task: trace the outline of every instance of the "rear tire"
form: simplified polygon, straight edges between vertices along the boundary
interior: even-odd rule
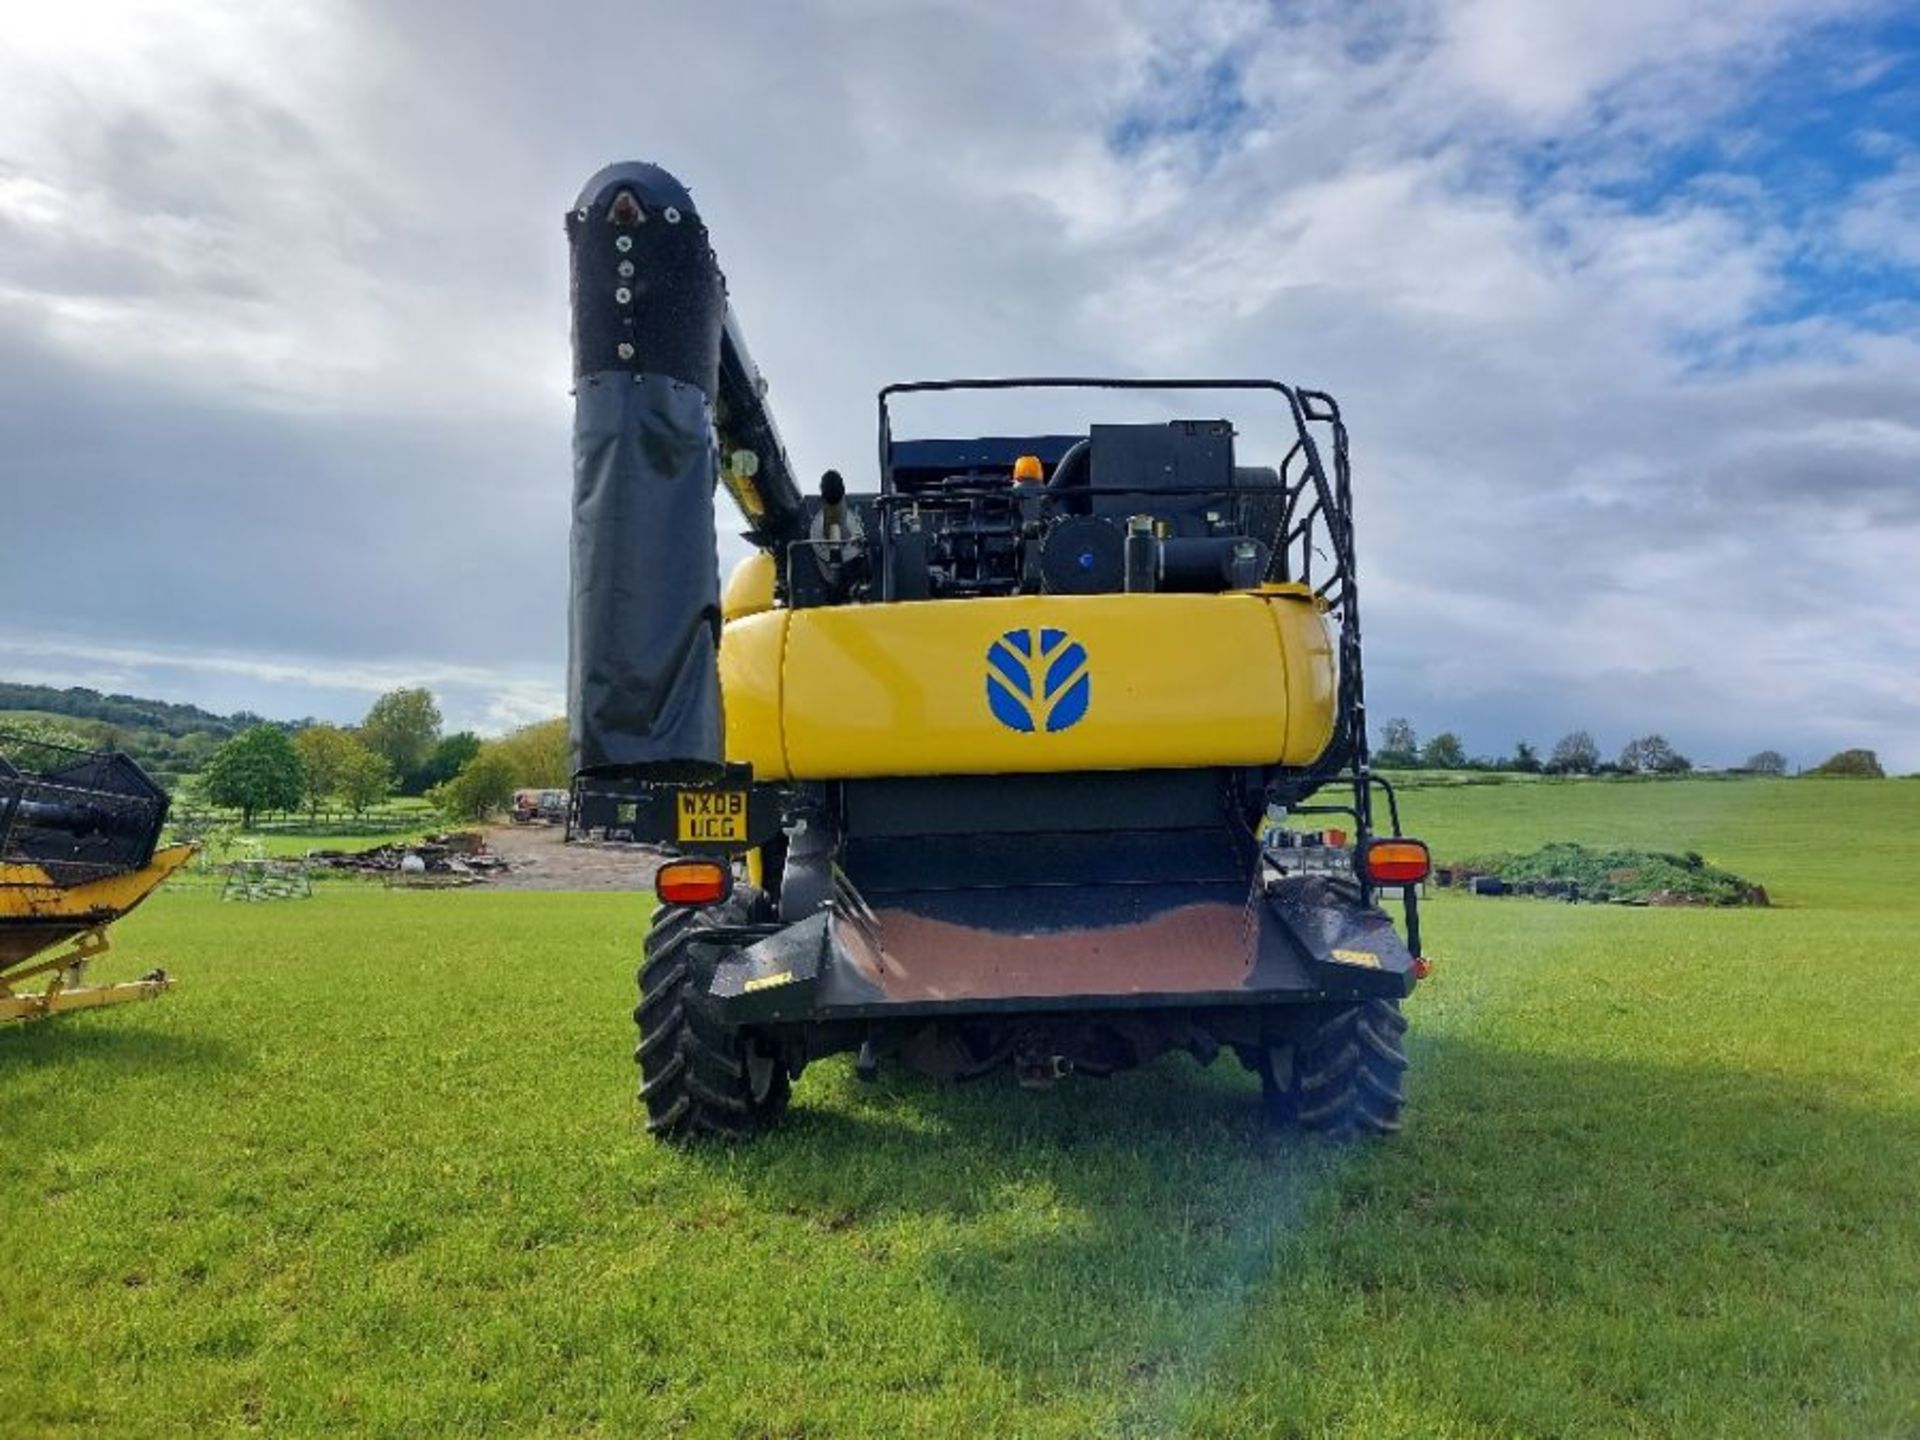
[[[648,1131],[664,1141],[681,1142],[707,1136],[742,1139],[778,1121],[790,1098],[790,1081],[781,1058],[751,1036],[717,1021],[701,1002],[697,976],[712,973],[700,935],[715,928],[753,923],[765,905],[758,891],[743,888],[722,905],[697,909],[662,906],[647,936],[639,979],[639,1003],[634,1013],[641,1036],[635,1053],[642,1077],[638,1095],[646,1111]]]
[[[1404,1048],[1406,1024],[1397,1000],[1377,999],[1320,1011],[1310,1025],[1292,1037],[1270,1037],[1258,1064],[1267,1116],[1275,1125],[1292,1126],[1339,1141],[1398,1133],[1405,1100],[1403,1080],[1408,1063]]]

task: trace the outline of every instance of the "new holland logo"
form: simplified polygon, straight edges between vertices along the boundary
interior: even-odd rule
[[[1085,647],[1057,628],[1025,628],[1010,630],[993,642],[987,653],[986,696],[992,715],[1008,729],[1023,733],[1064,731],[1083,720],[1090,705],[1090,671]]]

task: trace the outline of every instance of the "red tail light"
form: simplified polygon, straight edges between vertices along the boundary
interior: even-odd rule
[[[731,892],[733,882],[730,867],[722,862],[702,859],[682,859],[666,863],[657,871],[655,885],[656,895],[662,903],[683,906],[707,906],[723,901]]]
[[[1377,885],[1407,885],[1419,883],[1427,878],[1431,870],[1431,860],[1427,845],[1417,840],[1395,838],[1374,840],[1365,848],[1363,862],[1367,878]]]

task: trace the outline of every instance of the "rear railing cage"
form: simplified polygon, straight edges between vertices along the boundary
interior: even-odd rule
[[[1133,391],[1251,391],[1282,395],[1288,404],[1297,437],[1278,467],[1282,485],[1281,518],[1270,543],[1269,581],[1306,585],[1324,607],[1338,629],[1338,684],[1335,732],[1326,750],[1312,767],[1287,773],[1277,799],[1290,805],[1320,786],[1345,779],[1351,790],[1351,806],[1335,807],[1352,816],[1360,844],[1372,837],[1373,778],[1369,766],[1347,430],[1335,399],[1325,392],[1300,388],[1269,379],[1205,379],[1032,377],[934,380],[889,384],[878,395],[881,514],[916,497],[894,495],[894,446],[890,401],[899,394],[1028,389],[1091,389]],[[892,526],[883,524],[878,539],[883,548],[890,543]]]
[[[69,886],[136,870],[150,862],[166,820],[169,798],[131,760],[114,752],[90,750],[0,730],[0,866],[36,867],[58,886]]]

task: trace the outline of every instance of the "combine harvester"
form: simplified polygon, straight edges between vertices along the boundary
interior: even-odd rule
[[[753,1133],[777,1119],[807,1062],[850,1051],[863,1078],[892,1063],[955,1079],[1009,1067],[1029,1086],[1136,1065],[1175,1048],[1206,1062],[1229,1049],[1260,1077],[1270,1118],[1340,1138],[1395,1131],[1403,1108],[1403,999],[1422,975],[1415,888],[1429,869],[1426,847],[1401,837],[1391,790],[1368,767],[1346,431],[1331,397],[1268,380],[996,379],[893,384],[880,392],[877,494],[853,494],[833,471],[810,498],[796,484],[691,195],[661,168],[629,162],[594,175],[570,212],[576,412],[570,706],[581,809],[613,807],[636,838],[671,846],[638,985],[640,1093],[652,1132],[666,1140]],[[899,440],[892,421],[899,396],[961,391],[994,403],[1014,389],[1136,403],[1139,391],[1210,392],[1266,402],[1287,418],[1270,464],[1243,463],[1231,422],[1206,413],[1161,424],[1080,422],[1065,433]],[[1338,813],[1353,836],[1351,871],[1308,874],[1273,837],[1289,817]],[[715,558],[715,486],[737,502],[753,549],[721,591]],[[1403,894],[1406,940],[1375,902],[1383,889]],[[1386,794],[1389,829],[1375,833],[1375,790]]]
[[[141,902],[195,854],[192,844],[157,848],[169,805],[167,795],[126,756],[23,741],[17,747],[56,757],[48,767],[27,773],[0,755],[0,1020],[33,1020],[57,1013],[154,998],[172,986],[164,971],[153,970],[137,981],[105,985],[85,984],[85,967],[110,948],[106,928]],[[42,988],[24,993],[20,987],[31,980]]]

